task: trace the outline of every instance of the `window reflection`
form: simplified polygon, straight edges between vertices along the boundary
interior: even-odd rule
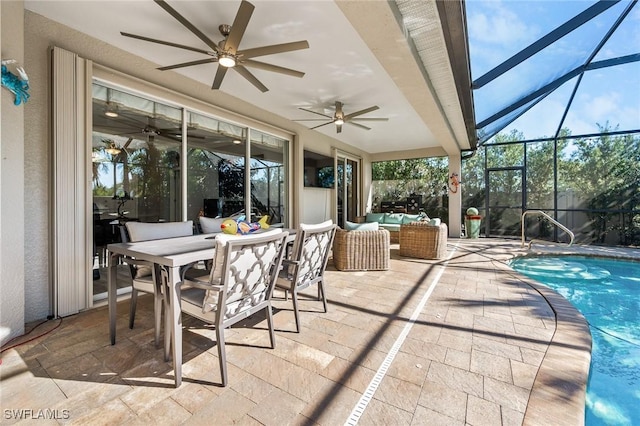
[[[222,217],[244,214],[253,222],[265,215],[270,216],[269,224],[286,223],[286,172],[288,153],[288,140],[180,108],[112,88],[94,81],[93,88],[93,132],[91,142],[95,253],[98,266],[105,267],[105,245],[121,240],[121,225],[128,221],[154,222],[192,220],[197,227],[199,216]],[[182,194],[183,179],[186,179],[187,195]],[[182,199],[186,199],[186,218],[183,214]],[[181,158],[182,148],[186,144],[186,159]],[[185,126],[187,133],[183,135],[183,113],[187,122]],[[100,274],[94,270],[94,279],[100,280]],[[251,190],[247,191],[247,173]],[[252,215],[244,213],[248,205]],[[94,287],[94,295],[101,292]],[[186,163],[186,173],[181,167]]]
[[[181,113],[180,109],[99,85],[93,84],[92,184],[94,205],[100,216],[100,220],[112,225],[129,220],[149,222],[180,220],[180,177]],[[109,116],[104,113],[113,110],[115,105],[117,116]],[[118,232],[113,232],[110,239],[118,239]]]

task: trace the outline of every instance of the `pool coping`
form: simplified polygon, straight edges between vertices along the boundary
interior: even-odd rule
[[[533,384],[527,407],[523,424],[528,425],[552,424],[583,425],[585,420],[586,391],[590,370],[592,339],[588,324],[584,317],[570,302],[557,292],[528,278],[522,279],[545,298],[556,316],[556,328]]]
[[[591,333],[586,319],[568,300],[554,290],[513,270],[522,281],[537,291],[547,302],[556,315],[556,329],[534,381],[524,418],[523,425],[557,424],[580,425],[585,424],[585,415],[586,391],[590,369],[592,341]],[[569,246],[550,243],[538,244],[525,253],[521,253],[514,257],[556,255],[584,255],[608,258],[634,260],[640,261],[640,249],[635,248],[573,245]]]

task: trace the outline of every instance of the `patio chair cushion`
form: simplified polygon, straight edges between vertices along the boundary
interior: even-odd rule
[[[193,234],[193,220],[183,222],[163,222],[155,223],[133,222],[128,222],[125,224],[131,241],[143,241],[161,239],[167,238],[180,237]]]
[[[128,235],[129,240],[133,242],[187,236],[193,234],[193,220],[183,222],[162,222],[156,223],[134,222],[126,222],[125,225]],[[134,280],[147,277],[151,277],[152,273],[150,266],[140,265],[135,266]]]
[[[354,230],[378,230],[379,226],[378,222],[374,222],[356,223],[348,221],[346,221],[345,228],[345,230],[349,231]]]
[[[366,222],[374,222],[383,223],[385,218],[385,213],[367,213],[366,216]]]
[[[418,214],[404,214],[402,221],[403,224],[409,223],[421,220],[424,216],[422,216]]]
[[[384,224],[395,224],[399,225],[403,223],[404,214],[400,213],[394,213],[392,214],[387,214],[384,219]]]
[[[200,224],[201,229],[203,234],[217,233],[222,233],[221,226],[222,222],[228,218],[211,218],[202,216],[198,219]]]

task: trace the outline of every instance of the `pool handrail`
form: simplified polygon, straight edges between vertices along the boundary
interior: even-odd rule
[[[570,247],[573,243],[575,237],[573,232],[563,225],[554,219],[546,213],[540,210],[527,210],[522,214],[521,221],[521,229],[522,243],[522,247],[524,247],[525,241],[525,227],[524,222],[526,214],[534,214],[542,216],[565,232],[570,236],[570,241],[568,244]],[[534,239],[529,242],[528,248],[530,249]]]

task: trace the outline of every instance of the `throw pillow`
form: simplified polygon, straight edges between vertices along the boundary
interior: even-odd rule
[[[203,234],[218,233],[222,232],[221,227],[222,222],[228,218],[211,218],[203,216],[199,218],[200,225]]]

